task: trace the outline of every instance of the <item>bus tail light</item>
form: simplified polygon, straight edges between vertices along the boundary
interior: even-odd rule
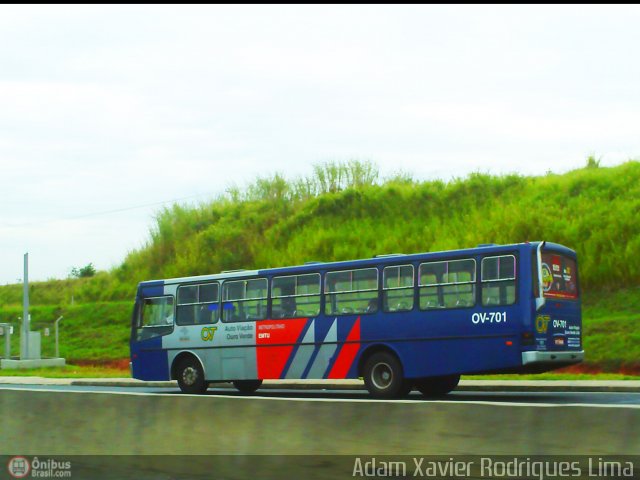
[[[513,344],[514,343],[510,340],[509,340],[505,342],[506,346],[512,346]]]
[[[526,345],[533,345],[534,343],[534,337],[533,332],[525,332],[523,333],[522,334],[521,343],[523,346]]]

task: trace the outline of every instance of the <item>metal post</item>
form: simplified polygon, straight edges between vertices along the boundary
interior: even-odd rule
[[[24,340],[22,344],[23,351],[21,353],[21,358],[25,359],[29,359],[29,334],[30,330],[29,305],[28,278],[28,253],[24,253],[24,270],[23,293],[23,320],[22,337]]]
[[[63,319],[63,316],[60,316],[55,322],[55,358],[59,358],[59,326],[58,328],[59,321]]]

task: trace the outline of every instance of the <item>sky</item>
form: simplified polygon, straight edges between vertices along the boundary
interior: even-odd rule
[[[257,177],[279,172],[290,178],[311,174],[312,165],[330,161],[367,160],[377,164],[383,176],[403,171],[420,180],[449,179],[474,172],[535,174],[560,173],[584,166],[589,155],[599,158],[604,167],[640,157],[640,6],[52,6],[0,6],[0,284],[22,281],[24,253],[29,252],[29,280],[67,278],[72,268],[92,264],[103,271],[121,264],[127,253],[145,246],[158,209],[173,204],[206,202],[233,185],[243,187]]]

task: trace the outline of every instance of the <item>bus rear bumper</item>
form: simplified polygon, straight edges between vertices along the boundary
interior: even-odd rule
[[[525,365],[543,364],[558,365],[568,365],[578,363],[584,360],[584,351],[527,351],[522,353],[522,364]]]

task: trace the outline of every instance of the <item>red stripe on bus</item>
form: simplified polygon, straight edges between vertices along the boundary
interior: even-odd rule
[[[327,378],[332,379],[341,379],[346,378],[348,372],[355,358],[360,347],[360,343],[354,343],[360,341],[360,317],[358,317],[345,341],[350,343],[345,343],[342,348]]]
[[[276,379],[280,378],[281,374],[304,327],[307,322],[307,318],[301,318],[297,319],[256,321],[257,365],[257,373],[259,379]],[[271,347],[268,345],[279,345]]]

